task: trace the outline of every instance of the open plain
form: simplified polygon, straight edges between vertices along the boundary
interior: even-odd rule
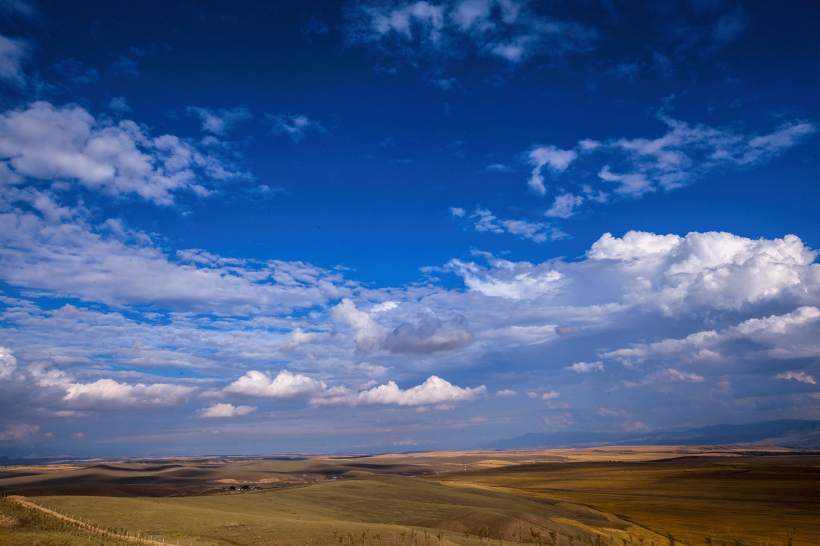
[[[47,466],[21,466],[0,468],[0,490],[5,496],[0,544],[118,544],[118,535],[136,536],[167,544],[242,545],[439,546],[522,542],[541,546],[587,544],[665,546],[672,544],[807,546],[820,544],[817,516],[820,511],[820,454],[767,446],[725,447],[676,447],[662,446],[492,452],[448,452],[350,457],[113,461]],[[25,515],[25,499],[39,508],[35,515]],[[112,531],[104,535],[90,533],[97,528]]]

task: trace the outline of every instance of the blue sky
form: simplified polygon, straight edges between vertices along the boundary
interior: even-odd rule
[[[465,448],[534,431],[636,431],[789,418],[820,419],[820,301],[818,152],[818,7],[805,2],[665,1],[518,2],[511,0],[310,3],[40,2],[4,0],[0,13],[0,452],[90,455],[382,451]]]

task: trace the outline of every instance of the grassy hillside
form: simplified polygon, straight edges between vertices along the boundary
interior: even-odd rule
[[[681,544],[707,544],[707,538],[713,538],[715,545],[757,544],[788,545],[791,536],[795,545],[810,546],[820,544],[820,456],[779,456],[763,457],[684,458],[650,462],[545,463],[437,476],[428,479],[461,487],[470,486],[487,490],[522,493],[545,499],[587,503],[603,511],[618,514],[623,519],[647,526],[664,535],[671,533]]]
[[[551,543],[550,532],[588,544],[599,535],[627,537],[627,531],[647,536],[651,534],[615,517],[590,508],[507,493],[450,487],[411,477],[384,475],[369,475],[357,478],[270,490],[218,496],[147,498],[61,496],[45,498],[48,504],[88,520],[103,522],[106,526],[126,529],[146,535],[167,536],[186,544],[249,544],[270,545],[335,544],[341,539],[341,546],[377,546],[381,544],[432,546],[449,543],[468,544],[490,541],[495,544],[518,541]]]
[[[764,453],[740,447],[714,447],[627,447],[540,451],[405,454],[357,458],[318,458],[307,460],[180,461],[0,468],[0,491],[27,496],[88,523],[175,544],[190,546],[503,546],[521,542],[535,546],[666,546],[675,545],[718,546],[790,546],[820,545],[820,529],[815,522],[820,499],[820,455],[799,455],[776,447]],[[55,514],[51,523],[43,514],[27,519],[6,513],[1,525],[11,522],[10,532],[0,528],[0,544],[62,545],[110,543],[116,538],[83,535],[83,529],[71,528]],[[247,484],[263,489],[246,492],[228,492],[228,486]],[[47,534],[19,540],[24,532]]]
[[[4,498],[0,498],[0,546],[90,546],[88,544],[112,546],[136,546],[132,542],[98,534],[83,529],[78,525],[69,522],[20,505]]]

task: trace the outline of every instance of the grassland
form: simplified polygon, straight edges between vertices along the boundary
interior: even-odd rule
[[[766,457],[742,448],[669,448],[664,447],[512,452],[429,453],[340,459],[317,457],[303,460],[188,461],[130,462],[44,467],[11,467],[0,469],[0,491],[25,496],[84,522],[181,545],[338,546],[494,546],[522,542],[536,546],[615,545],[669,546],[669,533],[680,544],[744,545],[805,546],[820,544],[817,516],[820,511],[820,455],[794,455],[785,450],[772,450]],[[20,524],[0,530],[0,545],[35,543],[16,540],[38,528],[2,508],[2,513]],[[85,542],[70,534],[65,544],[112,544],[113,537],[86,536]],[[37,544],[64,544],[49,530]],[[240,493],[226,490],[230,486],[250,485],[261,489]]]

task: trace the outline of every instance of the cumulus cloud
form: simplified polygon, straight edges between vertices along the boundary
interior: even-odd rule
[[[604,234],[599,240],[595,242],[586,254],[588,258],[595,260],[615,260],[623,262],[628,262],[640,260],[656,256],[660,257],[670,254],[679,248],[682,238],[678,235],[658,235],[646,232],[629,231],[621,238],[615,238],[609,233]]]
[[[190,397],[197,389],[168,383],[142,384],[144,383],[131,384],[110,379],[101,379],[88,383],[80,382],[71,374],[55,368],[47,370],[35,368],[28,370],[38,387],[52,390],[59,395],[58,405],[63,409],[81,411],[104,411],[139,410],[174,407],[179,405]]]
[[[222,136],[235,125],[240,122],[252,119],[252,115],[248,109],[244,107],[236,107],[228,109],[220,109],[216,111],[209,109],[191,106],[187,106],[186,111],[189,115],[195,116],[200,118],[202,122],[202,131],[210,132],[215,135]]]
[[[820,265],[814,263],[818,253],[807,248],[799,238],[790,234],[782,239],[750,239],[726,233],[691,233],[684,237],[672,235],[662,236],[640,232],[629,232],[622,238],[614,238],[609,233],[601,237],[586,254],[593,261],[606,262],[615,269],[630,273],[634,279],[629,300],[660,307],[670,313],[672,309],[695,305],[715,309],[739,309],[748,304],[791,296],[805,301],[816,301],[817,288],[820,283],[818,272]]]
[[[516,391],[508,389],[503,389],[496,392],[496,396],[508,397],[509,396],[516,396]]]
[[[820,309],[813,307],[801,307],[790,313],[746,320],[737,325],[718,331],[713,330],[697,332],[682,339],[668,339],[648,344],[636,344],[627,349],[620,349],[602,353],[603,358],[615,359],[629,366],[635,363],[641,363],[650,358],[666,358],[673,357],[682,362],[691,362],[703,360],[720,360],[725,357],[722,349],[726,344],[738,340],[754,341],[756,353],[766,346],[772,348],[765,353],[771,358],[792,358],[796,356],[820,356],[820,346],[815,341],[820,321]],[[733,358],[739,358],[744,352],[734,345],[729,351]]]
[[[530,10],[526,3],[504,0],[463,0],[459,2],[439,4],[422,0],[386,4],[371,2],[359,2],[348,5],[344,13],[347,23],[345,29],[346,39],[349,44],[364,44],[374,46],[387,55],[411,61],[426,57],[435,61],[463,56],[467,54],[499,58],[511,64],[521,63],[535,56],[545,56],[557,61],[569,54],[586,52],[594,49],[599,38],[597,29],[567,20],[560,20],[539,15]]]
[[[553,390],[543,394],[539,397],[542,400],[551,400],[559,397],[560,395],[557,391]]]
[[[172,407],[177,406],[195,392],[196,388],[163,383],[147,385],[139,383],[135,385],[126,384],[109,379],[101,379],[95,382],[86,384],[78,383],[67,384],[67,392],[62,401],[66,407],[79,410],[143,409],[161,407]]]
[[[282,370],[275,376],[257,371],[250,371],[227,387],[222,391],[228,394],[250,397],[270,398],[279,401],[285,401],[308,397],[327,389],[324,383],[301,374],[294,374],[286,370]]]
[[[454,217],[462,217],[467,213],[464,209],[457,207],[450,206],[449,209],[451,213]]]
[[[23,66],[31,57],[31,49],[29,44],[26,40],[10,38],[0,35],[0,79],[10,85],[16,88],[25,88],[28,81],[24,71]]]
[[[247,406],[234,406],[228,403],[219,403],[199,410],[199,416],[202,418],[229,418],[243,416],[256,411],[257,407]]]
[[[13,355],[11,350],[4,347],[0,347],[0,380],[7,380],[11,378],[13,374],[17,369],[17,360]]]
[[[526,262],[511,262],[499,259],[491,259],[490,268],[483,268],[472,262],[463,262],[455,259],[448,263],[448,268],[460,276],[468,288],[488,296],[507,298],[515,300],[526,299],[532,299],[547,295],[557,290],[562,276],[560,272],[544,267],[538,267]]]
[[[396,309],[400,306],[396,301],[385,301],[374,306],[370,311],[371,315],[380,313]]]
[[[18,183],[26,179],[75,181],[88,188],[113,195],[135,194],[156,204],[169,205],[174,202],[174,191],[188,190],[200,195],[209,194],[202,182],[222,182],[246,176],[218,158],[200,153],[195,147],[172,135],[151,137],[133,121],[125,120],[115,124],[96,119],[86,110],[78,106],[58,108],[47,102],[38,101],[23,109],[7,111],[0,118],[0,183]]]
[[[345,298],[338,305],[334,307],[331,315],[334,320],[341,322],[350,327],[353,331],[352,337],[356,345],[357,354],[366,355],[378,346],[384,336],[384,332],[380,326],[378,326],[369,314],[356,309],[355,305],[352,300]]]
[[[285,341],[280,346],[280,350],[287,352],[305,343],[313,341],[319,337],[318,333],[312,332],[305,332],[300,328],[296,328],[288,334]]]
[[[584,373],[594,370],[604,371],[604,366],[602,361],[597,361],[590,363],[582,362],[578,362],[571,365],[564,368],[575,372]]]
[[[267,121],[272,125],[271,132],[274,134],[287,134],[293,141],[297,143],[306,137],[308,132],[313,131],[321,133],[328,133],[327,129],[318,121],[312,120],[303,115],[296,115],[288,113],[282,113],[275,115],[265,114]]]
[[[325,383],[300,374],[295,374],[283,369],[275,378],[261,372],[255,371],[250,372],[224,389],[222,393],[248,397],[270,398],[279,401],[305,399],[309,405],[316,407],[329,406],[366,406],[377,405],[422,406],[473,400],[481,396],[486,396],[487,390],[484,385],[474,388],[460,388],[436,376],[431,376],[422,384],[404,391],[393,381],[361,390],[340,386],[328,387]]]
[[[388,334],[384,341],[385,348],[394,353],[428,354],[432,352],[455,349],[471,342],[475,339],[469,329],[466,318],[460,314],[448,321],[443,321],[427,314],[418,314],[418,327],[406,322],[401,324]]]
[[[351,392],[344,390],[335,391],[331,389],[322,397],[314,398],[311,403],[316,406],[329,405],[369,406],[376,405],[418,406],[439,405],[449,402],[469,401],[487,395],[487,389],[484,385],[474,388],[463,388],[456,386],[445,380],[433,375],[420,385],[403,391],[395,382],[391,381],[386,384],[377,386],[370,389],[357,392]]]

